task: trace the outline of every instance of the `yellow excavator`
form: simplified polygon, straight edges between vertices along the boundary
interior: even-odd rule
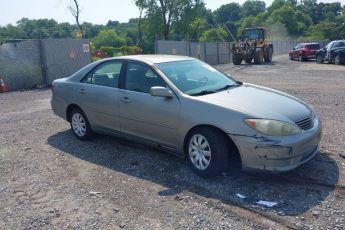
[[[228,33],[233,37],[234,42],[231,49],[232,53],[232,61],[234,65],[240,65],[243,60],[247,63],[252,63],[252,60],[256,64],[261,64],[264,62],[271,62],[273,53],[273,44],[268,42],[266,35],[266,29],[261,27],[257,27],[255,28],[246,28],[243,33],[242,40],[238,41],[232,34],[228,29]]]

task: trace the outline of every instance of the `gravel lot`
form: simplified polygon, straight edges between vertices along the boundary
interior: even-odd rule
[[[296,96],[311,104],[323,121],[323,135],[321,145],[321,154],[311,161],[291,172],[277,175],[241,172],[237,170],[213,179],[205,179],[194,175],[184,160],[145,146],[132,143],[109,136],[99,135],[92,141],[84,142],[77,140],[69,129],[69,124],[52,113],[50,106],[51,91],[47,90],[38,90],[0,94],[0,229],[196,229],[345,229],[345,160],[337,155],[345,151],[345,66],[336,66],[332,64],[319,65],[313,62],[289,62],[286,56],[276,56],[272,64],[262,65],[244,65],[240,66],[224,65],[216,67],[231,74],[235,79],[278,89]],[[260,200],[279,202],[272,209],[255,203]],[[236,197],[237,192],[244,195],[247,199]]]

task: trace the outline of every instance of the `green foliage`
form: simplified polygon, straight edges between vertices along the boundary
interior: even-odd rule
[[[345,27],[344,25],[340,25],[334,22],[328,22],[324,21],[317,24],[311,26],[308,30],[306,38],[310,40],[325,40],[329,39],[330,40],[334,40],[342,38],[345,34]]]
[[[110,46],[101,46],[99,49],[108,57],[112,57],[114,53],[114,47]]]
[[[120,47],[126,44],[126,39],[123,37],[118,35],[114,29],[104,29],[99,32],[97,36],[92,39],[92,41],[95,45],[96,48],[98,48],[102,46],[107,46]]]
[[[242,6],[242,16],[245,17],[251,16],[255,16],[261,13],[264,13],[266,9],[266,5],[264,1],[256,0],[248,0],[244,2]]]
[[[230,21],[237,21],[241,18],[242,8],[238,3],[228,3],[230,4],[223,5],[215,11],[216,18],[218,23],[222,24],[227,22]]]
[[[136,46],[123,46],[118,50],[120,50],[122,54],[127,55],[132,55],[140,53],[140,48]]]
[[[222,42],[227,40],[228,36],[227,32],[222,28],[218,27],[219,28],[213,28],[208,30],[203,33],[200,39],[201,42]]]

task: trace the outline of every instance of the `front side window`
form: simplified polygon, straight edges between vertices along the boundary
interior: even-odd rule
[[[97,85],[111,87],[117,88],[122,65],[122,62],[110,62],[100,65],[86,77],[81,82]]]
[[[187,61],[180,61],[164,63],[157,64],[158,68],[177,86],[183,93],[194,96],[213,93],[233,87],[241,85],[224,74],[209,65],[198,60],[189,60]]]
[[[161,86],[165,87],[166,85],[164,81],[147,65],[136,63],[128,63],[126,69],[125,84],[124,88],[128,90],[145,93],[149,93],[150,92],[150,88],[154,86]]]

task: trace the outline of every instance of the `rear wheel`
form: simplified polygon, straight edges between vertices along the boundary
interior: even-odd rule
[[[93,133],[90,126],[89,122],[86,116],[82,110],[78,108],[74,108],[71,113],[70,121],[71,127],[72,130],[74,134],[78,139],[85,140],[91,139]]]
[[[211,128],[196,128],[189,136],[188,143],[186,147],[186,151],[191,166],[194,172],[201,176],[212,176],[217,175],[228,170],[229,166],[229,162],[230,150],[228,141],[226,138],[219,130]]]
[[[233,53],[232,56],[232,61],[234,65],[240,65],[242,61],[242,60],[239,54],[237,53]]]
[[[317,55],[316,60],[316,62],[320,64],[324,62],[324,61],[321,55]]]
[[[336,65],[340,65],[344,63],[343,62],[339,54],[335,56],[335,63]]]
[[[265,50],[265,54],[264,59],[265,62],[270,62],[272,61],[273,49],[271,47],[267,47]]]
[[[289,56],[289,60],[291,60],[292,62],[293,59],[290,53]]]
[[[263,62],[264,57],[263,52],[264,51],[260,48],[256,48],[256,50],[254,52],[254,64],[262,64]]]

